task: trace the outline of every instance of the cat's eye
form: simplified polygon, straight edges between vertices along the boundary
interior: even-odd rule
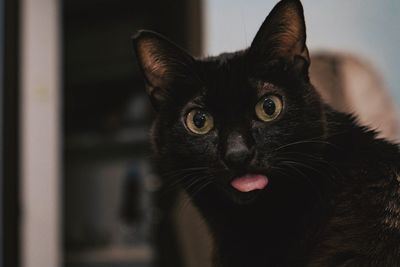
[[[192,109],[187,115],[185,121],[187,128],[192,132],[196,134],[202,135],[206,134],[213,129],[214,125],[214,121],[212,116],[208,113],[202,110],[198,109]]]
[[[268,122],[274,120],[279,116],[282,111],[283,107],[283,104],[281,98],[275,95],[269,95],[264,97],[256,104],[255,109],[256,114],[259,119],[263,121]]]

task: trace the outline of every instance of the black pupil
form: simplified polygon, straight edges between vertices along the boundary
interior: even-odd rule
[[[276,107],[275,103],[271,98],[267,98],[267,100],[266,98],[263,104],[263,109],[266,114],[270,116],[271,116],[275,113]]]
[[[206,114],[202,112],[198,111],[200,112],[196,112],[196,113],[193,117],[193,121],[194,125],[198,128],[203,128],[205,124],[206,120]]]

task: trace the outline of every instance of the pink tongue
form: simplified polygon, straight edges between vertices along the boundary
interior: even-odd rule
[[[248,192],[256,190],[264,189],[267,185],[268,183],[268,179],[266,176],[262,175],[244,175],[246,176],[239,177],[235,179],[231,182],[232,187],[236,189],[241,192]]]

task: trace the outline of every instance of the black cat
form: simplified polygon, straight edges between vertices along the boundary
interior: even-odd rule
[[[302,4],[297,0],[284,0],[278,3],[266,19],[249,48],[241,51],[203,59],[195,59],[171,42],[154,32],[142,31],[134,38],[134,46],[151,101],[158,113],[151,134],[155,155],[155,162],[159,173],[167,183],[181,183],[187,191],[209,225],[215,241],[215,266],[231,267],[288,266],[400,266],[400,155],[398,146],[382,139],[377,139],[374,131],[359,125],[351,115],[336,112],[322,101],[309,81],[308,72],[310,61],[306,44],[306,35]]]

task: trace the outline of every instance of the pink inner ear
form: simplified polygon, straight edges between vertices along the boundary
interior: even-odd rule
[[[139,47],[140,55],[140,59],[142,63],[146,78],[150,82],[153,87],[158,87],[163,88],[165,84],[165,80],[167,75],[167,68],[165,63],[162,59],[157,50],[159,49],[153,41],[149,40],[145,40],[140,43]]]
[[[145,69],[150,72],[153,73],[157,73],[162,76],[165,72],[165,66],[160,59],[158,54],[156,45],[152,44],[154,43],[148,40],[144,40],[139,46],[139,50],[141,51],[141,59]]]

